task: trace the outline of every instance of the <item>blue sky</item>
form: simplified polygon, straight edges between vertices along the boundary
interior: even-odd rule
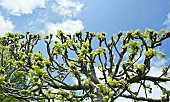
[[[159,30],[163,28],[170,29],[170,0],[159,1],[161,0],[129,0],[107,0],[107,2],[104,0],[46,0],[14,0],[0,0],[0,35],[4,35],[7,31],[23,33],[23,34],[28,31],[34,33],[39,33],[43,34],[48,33],[55,33],[57,29],[61,29],[68,33],[74,33],[78,30],[86,30],[94,32],[99,32],[103,31],[107,33],[108,37],[114,33],[118,33],[120,31],[135,29],[141,29],[143,32],[145,28],[150,28],[155,30]],[[170,56],[169,49],[165,48],[170,43],[170,39],[163,44],[162,49],[166,53],[169,58]]]
[[[108,36],[112,35],[114,33],[118,33],[121,29],[121,31],[135,29],[140,29],[144,32],[145,28],[150,28],[155,30],[159,30],[163,28],[170,29],[170,0],[106,0],[48,0],[0,0],[0,36],[4,35],[7,31],[13,32],[17,32],[25,34],[28,31],[35,33],[39,33],[43,34],[48,33],[55,33],[57,29],[61,29],[67,33],[74,33],[78,30],[86,30],[94,32],[106,32]],[[167,54],[167,59],[170,58],[170,46],[169,48],[170,40],[168,40],[163,43],[163,45],[160,49]],[[161,65],[164,65],[167,60],[160,60]]]
[[[18,1],[20,0],[15,0],[15,2],[12,0],[0,0],[0,17],[5,19],[0,21],[2,22],[7,21],[11,23],[7,30],[16,32],[25,33],[26,31],[30,31],[34,33],[55,33],[53,29],[61,28],[67,32],[74,32],[79,29],[93,31],[98,32],[103,31],[109,34],[116,33],[122,30],[139,29],[143,30],[148,27],[156,30],[160,30],[162,28],[167,28],[170,26],[170,22],[168,16],[170,9],[169,4],[170,6],[170,0],[159,1],[161,0],[141,0],[143,1],[137,0],[132,0],[128,1],[120,0],[108,0],[107,2],[104,0],[99,0],[101,1],[95,0],[91,1],[91,0],[37,0],[29,0],[30,2],[26,0]],[[71,27],[72,30],[69,29],[68,24],[73,24],[78,26]],[[6,30],[1,29],[1,32]],[[62,27],[67,26],[68,27]]]

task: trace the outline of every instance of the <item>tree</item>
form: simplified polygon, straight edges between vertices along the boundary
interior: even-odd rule
[[[143,34],[140,30],[132,30],[124,32],[120,32],[111,36],[111,39],[107,38],[104,32],[99,33],[89,32],[88,31],[84,34],[80,31],[76,32],[74,35],[66,34],[60,30],[58,30],[55,36],[52,34],[44,36],[43,40],[39,34],[34,34],[27,32],[26,35],[15,33],[8,33],[4,36],[0,38],[0,78],[0,90],[1,100],[13,98],[26,101],[49,101],[47,102],[58,100],[62,101],[79,102],[87,100],[91,100],[93,102],[112,102],[119,97],[129,98],[135,101],[168,102],[169,100],[170,91],[160,84],[170,81],[169,74],[169,69],[170,65],[162,68],[162,75],[156,77],[147,75],[152,67],[151,64],[151,59],[158,56],[165,57],[165,54],[156,50],[157,47],[162,45],[162,42],[170,37],[170,31],[165,30],[155,31],[151,29],[146,29]],[[162,97],[155,99],[148,97],[148,93],[152,93],[152,86],[146,83],[151,82],[161,90],[162,90]],[[129,87],[133,84],[139,84],[138,90],[136,93]],[[145,93],[145,97],[139,96],[139,92],[143,86]],[[36,46],[40,49],[46,49],[46,51],[35,51]],[[45,42],[43,46],[38,46],[38,42],[42,43]],[[103,74],[99,77],[97,76],[98,72]],[[76,81],[74,82],[67,81],[73,79]],[[142,61],[138,60],[142,59]]]

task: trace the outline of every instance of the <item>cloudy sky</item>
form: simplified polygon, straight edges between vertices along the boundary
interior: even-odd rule
[[[86,30],[95,32],[99,32],[103,31],[110,35],[114,33],[118,33],[120,30],[141,29],[143,32],[145,28],[151,28],[155,30],[159,30],[163,28],[170,29],[170,0],[106,0],[48,0],[0,0],[0,36],[4,35],[7,31],[14,32],[24,33],[28,31],[34,33],[39,33],[43,34],[48,33],[55,33],[57,29],[63,30],[67,33],[73,34],[78,30]],[[165,65],[169,61],[168,58],[170,58],[170,47],[166,47],[170,45],[170,40],[168,40],[163,43],[163,46],[159,49],[167,54],[167,58],[163,60],[157,59],[158,63],[153,63],[153,66],[155,73],[159,73],[160,70],[156,67],[161,67]],[[161,63],[158,65],[156,64]]]

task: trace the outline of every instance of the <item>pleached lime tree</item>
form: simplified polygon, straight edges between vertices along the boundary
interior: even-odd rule
[[[117,98],[122,97],[136,101],[163,102],[168,102],[169,100],[170,90],[169,90],[161,84],[170,81],[169,70],[170,65],[160,68],[162,71],[160,76],[152,76],[148,74],[152,70],[151,59],[158,57],[167,57],[164,53],[158,51],[156,48],[162,45],[162,42],[170,37],[170,31],[165,30],[155,31],[151,29],[146,29],[143,33],[139,30],[132,30],[121,32],[114,34],[108,38],[104,32],[99,33],[89,32],[87,31],[84,35],[80,30],[73,35],[67,34],[58,29],[57,34],[52,34],[41,36],[38,34],[34,34],[27,32],[25,35],[17,33],[8,33],[0,38],[0,100],[3,102],[7,102],[16,100],[24,102],[41,101],[49,102],[59,100],[59,101],[78,102],[84,101],[101,102],[114,102]],[[155,98],[148,97],[148,94],[152,94],[153,85],[158,87],[162,92],[162,96]],[[131,87],[133,83],[138,85],[138,91],[134,91]],[[144,90],[145,97],[139,95],[140,90]],[[155,83],[149,86],[148,82]],[[35,50],[40,49],[39,52]]]

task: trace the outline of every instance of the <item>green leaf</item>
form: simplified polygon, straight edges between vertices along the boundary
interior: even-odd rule
[[[159,52],[159,55],[163,58],[167,57],[165,56],[167,55],[161,52]]]
[[[166,89],[164,87],[162,90],[162,94],[165,95],[166,93]]]

